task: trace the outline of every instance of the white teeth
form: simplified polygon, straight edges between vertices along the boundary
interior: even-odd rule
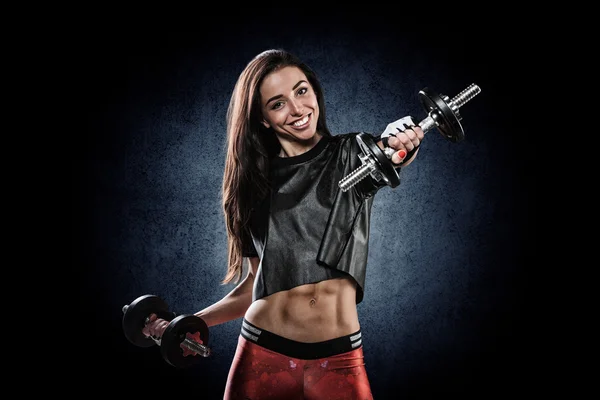
[[[307,114],[307,116],[303,118],[304,119],[298,121],[293,124],[295,126],[299,126],[303,125],[308,122],[309,117]]]

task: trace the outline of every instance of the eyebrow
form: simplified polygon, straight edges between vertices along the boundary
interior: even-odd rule
[[[279,94],[281,95],[277,95],[270,98],[265,104],[266,105],[270,103],[272,101],[282,97],[283,95]],[[299,85],[303,83],[308,83],[304,80],[300,80],[300,81],[296,83],[292,89],[293,90],[295,90]]]

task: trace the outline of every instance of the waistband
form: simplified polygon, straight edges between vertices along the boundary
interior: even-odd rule
[[[243,319],[242,323],[241,336],[248,340],[272,351],[291,357],[301,359],[315,359],[324,358],[351,351],[359,348],[362,344],[362,335],[360,330],[351,334],[325,341],[311,343],[295,341],[278,335],[256,326]]]

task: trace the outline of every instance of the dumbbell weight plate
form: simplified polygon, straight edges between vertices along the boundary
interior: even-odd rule
[[[150,314],[155,313],[160,317],[168,320],[173,319],[168,317],[169,313],[167,304],[160,297],[153,295],[145,295],[136,299],[129,305],[125,306],[123,312],[122,325],[125,336],[130,342],[139,347],[150,347],[157,344],[155,341],[147,337],[141,332],[144,327],[146,319]]]
[[[422,105],[425,110],[435,121],[439,132],[445,137],[452,142],[460,142],[465,138],[464,131],[459,119],[458,109],[455,113],[440,96],[427,88],[423,88],[419,93],[419,97]]]
[[[196,355],[183,356],[183,350],[180,345],[186,338],[186,333],[193,333],[200,332],[200,338],[205,346],[208,346],[209,340],[209,330],[204,320],[193,315],[179,315],[171,321],[163,333],[161,340],[161,352],[165,361],[174,366],[180,368],[184,368],[196,362],[200,356]]]
[[[395,169],[393,162],[389,159],[386,156],[376,143],[372,136],[366,133],[361,133],[356,136],[357,143],[365,155],[373,155],[376,162],[378,163],[379,169],[388,185],[393,188],[397,187],[400,183],[400,179],[398,174]]]

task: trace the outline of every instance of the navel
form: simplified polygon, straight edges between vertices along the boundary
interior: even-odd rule
[[[310,307],[313,307],[316,303],[317,300],[313,297],[313,299],[312,297],[309,303]]]

